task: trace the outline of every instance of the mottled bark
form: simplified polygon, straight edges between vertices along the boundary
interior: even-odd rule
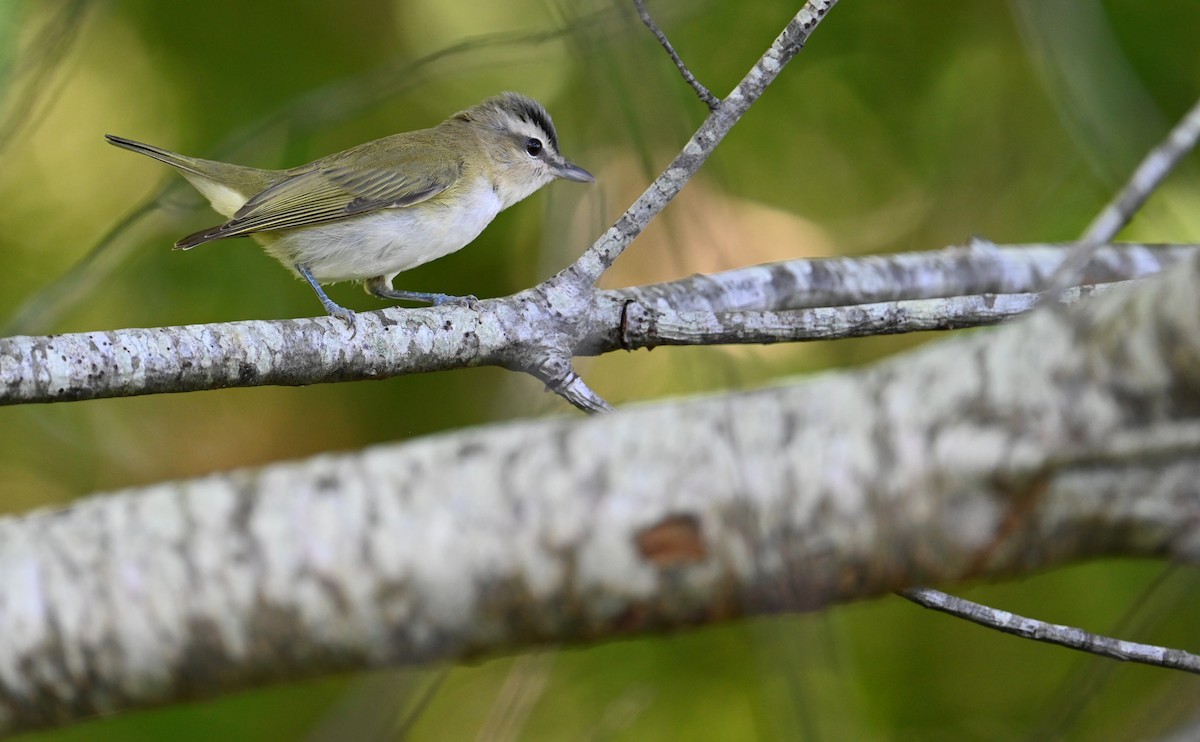
[[[1004,248],[977,246],[885,256],[791,261],[619,291],[559,291],[546,284],[503,299],[481,301],[474,309],[452,306],[424,309],[391,309],[359,313],[355,332],[329,317],[156,328],[140,328],[50,336],[0,338],[0,404],[62,401],[260,385],[296,385],[368,379],[481,365],[497,365],[533,373],[583,409],[603,409],[571,372],[570,357],[665,344],[711,344],[719,342],[784,342],[989,325],[1028,310],[1037,302],[1031,295],[1062,261],[1064,249],[1039,245]],[[1094,282],[1110,282],[1150,275],[1195,253],[1195,245],[1115,245],[1098,252],[1085,279]],[[671,334],[650,332],[647,322]]]

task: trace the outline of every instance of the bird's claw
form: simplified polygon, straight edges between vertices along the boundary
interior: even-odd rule
[[[351,332],[351,337],[355,336],[357,332],[357,314],[352,310],[340,306],[334,305],[336,308],[329,308],[329,315],[343,322]]]

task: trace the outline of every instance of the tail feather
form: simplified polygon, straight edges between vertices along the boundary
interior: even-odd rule
[[[106,135],[106,139],[115,146],[147,156],[176,168],[210,203],[216,212],[231,218],[251,197],[287,177],[286,171],[265,170],[181,155],[158,147],[113,135]],[[199,235],[193,235],[180,241],[185,242]],[[200,241],[180,247],[195,246]]]
[[[203,176],[206,175],[195,166],[195,159],[188,157],[157,147],[114,135],[105,134],[105,138],[115,146],[151,157],[181,170]]]

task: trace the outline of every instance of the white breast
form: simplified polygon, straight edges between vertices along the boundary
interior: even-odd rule
[[[268,252],[291,270],[296,262],[307,264],[317,281],[325,283],[394,275],[456,251],[473,241],[501,210],[504,205],[487,180],[481,178],[452,205],[426,202],[407,207],[383,209],[363,215],[276,235],[260,235],[259,240]]]

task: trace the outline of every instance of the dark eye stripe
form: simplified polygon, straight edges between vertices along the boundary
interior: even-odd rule
[[[536,126],[540,131],[544,132],[550,145],[557,151],[558,146],[557,135],[554,125],[549,115],[541,105],[532,99],[516,94],[507,94],[507,102],[521,119]]]

